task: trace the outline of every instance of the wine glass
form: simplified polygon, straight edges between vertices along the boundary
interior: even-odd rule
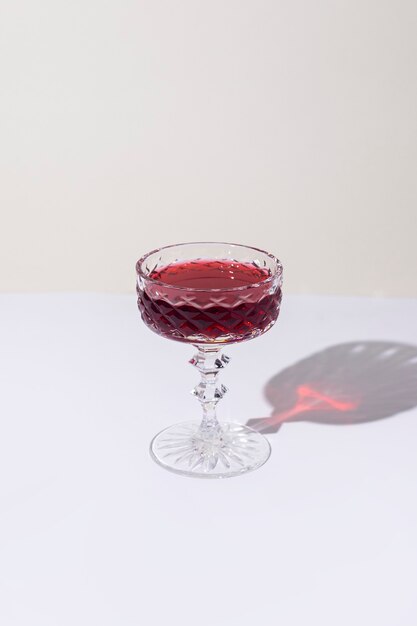
[[[268,331],[277,319],[281,304],[282,265],[273,255],[253,247],[235,244],[210,242],[206,243],[186,243],[168,246],[147,253],[136,263],[138,306],[143,320],[148,327],[162,337],[194,345],[197,351],[190,363],[200,372],[201,380],[192,392],[202,405],[202,420],[181,423],[167,428],[153,438],[150,449],[152,458],[166,469],[188,476],[220,478],[238,475],[262,466],[270,456],[270,445],[263,435],[242,424],[217,421],[216,406],[227,390],[223,384],[218,384],[218,375],[230,360],[221,351],[223,345],[252,339]]]

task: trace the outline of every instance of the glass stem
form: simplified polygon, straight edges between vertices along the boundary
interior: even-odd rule
[[[221,428],[216,415],[216,407],[218,402],[228,390],[223,384],[219,386],[217,381],[220,370],[224,368],[230,360],[226,355],[220,355],[221,346],[217,345],[196,345],[197,351],[195,355],[189,362],[197,368],[201,375],[200,383],[194,388],[192,393],[196,396],[202,407],[203,416],[200,426],[200,435],[207,438],[218,436],[221,432]]]

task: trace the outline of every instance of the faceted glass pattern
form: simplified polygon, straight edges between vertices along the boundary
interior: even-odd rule
[[[167,249],[158,250],[137,263],[138,277],[137,283],[138,305],[144,322],[154,331],[168,338],[188,343],[230,343],[250,339],[268,330],[275,322],[279,313],[281,300],[282,268],[274,258],[259,251],[241,246],[227,244],[226,251],[223,244],[204,244],[207,257],[200,256],[196,259],[190,259],[195,244],[175,246],[178,254],[174,258],[166,253]],[[181,272],[188,275],[181,285],[162,282],[161,275],[174,279],[180,281]],[[239,286],[235,287],[232,280],[226,280],[229,275],[239,280]],[[203,287],[207,284],[222,285],[214,288]],[[198,284],[199,288],[189,287],[182,284]],[[204,275],[204,280],[198,280],[199,275]]]

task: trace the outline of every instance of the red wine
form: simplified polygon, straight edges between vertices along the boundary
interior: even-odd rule
[[[271,278],[270,270],[247,263],[243,263],[231,260],[194,260],[185,262],[178,262],[155,269],[138,286],[138,304],[143,320],[151,329],[165,337],[180,341],[196,343],[229,343],[249,339],[263,333],[273,325],[278,317],[281,299],[281,290],[279,281]]]

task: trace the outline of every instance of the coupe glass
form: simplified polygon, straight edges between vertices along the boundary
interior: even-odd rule
[[[270,455],[270,443],[259,433],[241,424],[230,422],[219,422],[216,415],[216,405],[228,389],[217,381],[219,374],[230,359],[220,351],[224,345],[255,338],[270,329],[277,319],[281,304],[282,264],[272,255],[256,248],[235,244],[210,242],[206,243],[187,243],[169,246],[151,251],[136,263],[138,306],[143,320],[148,327],[162,337],[195,345],[196,353],[190,362],[200,372],[201,380],[193,391],[202,406],[202,420],[182,423],[167,428],[153,438],[150,449],[153,459],[166,469],[188,476],[219,478],[238,475],[262,466]]]

